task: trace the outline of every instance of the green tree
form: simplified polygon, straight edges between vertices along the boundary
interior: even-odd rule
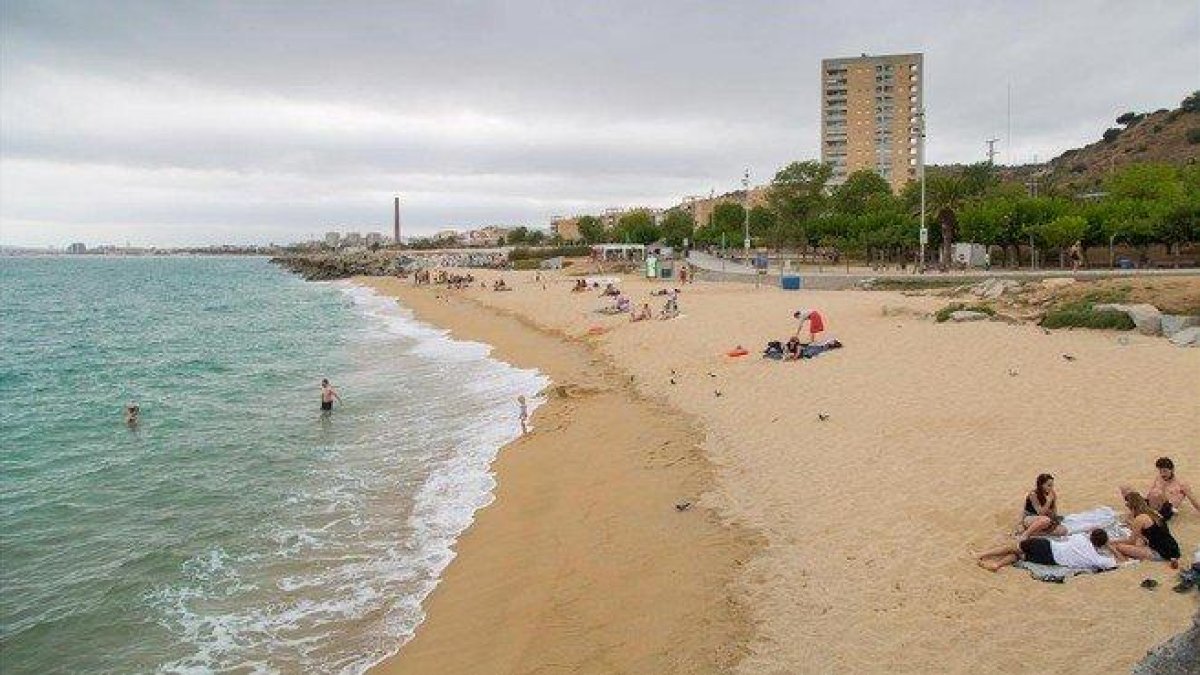
[[[1185,186],[1180,171],[1171,165],[1146,163],[1129,165],[1117,171],[1106,179],[1105,185],[1110,197],[1119,199],[1150,200],[1178,200],[1184,196]]]
[[[586,215],[579,218],[578,223],[578,228],[581,236],[587,244],[592,244],[599,243],[605,241],[607,233],[601,220],[594,216]]]
[[[852,215],[861,215],[868,211],[872,201],[884,195],[891,196],[892,192],[889,183],[873,170],[863,169],[850,174],[845,182],[833,190],[832,199],[832,208],[839,212]]]
[[[505,238],[505,242],[510,245],[517,245],[526,243],[529,235],[528,227],[520,226],[509,231]]]
[[[640,209],[626,213],[619,218],[614,236],[617,241],[632,243],[649,244],[658,240],[661,232],[655,223],[653,214],[646,210]]]
[[[807,223],[819,214],[826,202],[826,187],[832,174],[832,166],[816,161],[792,162],[778,171],[772,181],[767,194],[768,203],[776,218],[779,243],[810,244],[810,239],[806,231]]]
[[[528,230],[525,240],[527,244],[537,246],[546,242],[547,238],[546,232],[534,229],[535,230]]]
[[[669,245],[677,247],[682,246],[685,239],[690,242],[694,237],[695,223],[691,214],[681,209],[671,209],[665,215],[662,221],[661,230],[662,237]]]
[[[762,205],[751,207],[749,215],[749,221],[750,233],[752,238],[761,238],[769,236],[769,233],[775,228],[776,222],[776,218],[774,212],[769,208]]]
[[[1088,225],[1086,218],[1078,215],[1063,215],[1048,221],[1037,224],[1031,228],[1031,232],[1044,244],[1059,251],[1060,267],[1065,267],[1065,250],[1078,241],[1082,240],[1086,232]]]
[[[735,202],[722,202],[715,205],[708,222],[696,230],[696,237],[698,241],[710,244],[721,244],[723,236],[727,246],[739,246],[743,238],[744,222],[746,215],[745,209],[739,204]]]

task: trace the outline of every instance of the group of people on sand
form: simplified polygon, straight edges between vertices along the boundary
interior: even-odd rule
[[[1169,529],[1168,522],[1177,515],[1185,499],[1200,511],[1200,501],[1190,487],[1176,476],[1174,462],[1168,457],[1160,457],[1155,463],[1157,474],[1144,496],[1129,486],[1118,488],[1127,511],[1124,520],[1130,534],[1114,540],[1104,528],[1095,528],[1085,533],[1069,533],[1058,510],[1058,499],[1052,474],[1042,474],[1037,477],[1034,488],[1026,495],[1015,542],[984,551],[977,556],[979,565],[992,572],[1021,561],[1047,565],[1057,565],[1078,569],[1101,570],[1112,569],[1125,559],[1164,561],[1177,569],[1181,555],[1180,546]]]
[[[763,352],[763,357],[778,360],[796,360],[813,357],[827,350],[841,348],[841,343],[836,340],[820,340],[826,329],[824,317],[819,310],[804,308],[794,312],[792,316],[798,322],[795,333],[785,341],[769,341]],[[808,342],[803,341],[800,336],[807,332]]]

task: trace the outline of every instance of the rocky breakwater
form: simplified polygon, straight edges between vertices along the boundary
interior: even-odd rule
[[[341,279],[359,275],[386,276],[406,273],[415,260],[397,251],[360,251],[358,252],[314,253],[291,254],[275,257],[270,261],[301,276],[307,280],[330,280]]]

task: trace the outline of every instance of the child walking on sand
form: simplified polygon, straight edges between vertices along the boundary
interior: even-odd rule
[[[523,435],[528,433],[527,421],[528,419],[528,413],[526,400],[524,396],[520,394],[517,399],[519,410],[519,419],[521,430]]]

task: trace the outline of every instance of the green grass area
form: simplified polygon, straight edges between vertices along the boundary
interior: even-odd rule
[[[1132,288],[1126,284],[1115,288],[1103,289],[1090,291],[1083,296],[1081,300],[1083,303],[1094,304],[1118,304],[1127,302]]]
[[[968,305],[964,303],[951,303],[934,314],[937,322],[944,322],[949,320],[952,313],[958,311],[971,311],[980,312],[991,316],[995,316],[995,311],[991,306],[984,304],[980,304]]]
[[[932,289],[971,285],[979,281],[949,278],[922,278],[902,279],[882,278],[874,281],[870,286],[870,290],[877,290],[894,291]]]
[[[1052,329],[1077,327],[1082,328],[1117,330],[1130,330],[1135,327],[1134,322],[1123,312],[1109,310],[1101,311],[1095,310],[1091,302],[1082,301],[1065,304],[1049,311],[1041,322],[1041,326]]]

